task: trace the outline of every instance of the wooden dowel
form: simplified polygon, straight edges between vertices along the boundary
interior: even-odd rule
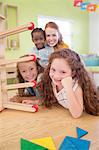
[[[9,65],[13,63],[23,62],[26,61],[33,60],[33,56],[28,56],[26,57],[20,58],[12,60],[1,60],[0,62],[0,66],[5,65]]]
[[[15,34],[26,31],[27,29],[28,31],[29,26],[30,28],[32,24],[30,23],[29,23],[26,25],[16,27],[13,29],[7,30],[9,31],[1,32],[0,34],[0,38],[1,38],[12,35],[13,34]],[[33,26],[33,28],[34,28],[34,27]],[[32,28],[31,27],[31,29],[32,29]]]
[[[16,89],[28,87],[32,87],[36,85],[32,82],[27,82],[25,83],[12,84],[6,85],[6,89],[8,90],[12,89]]]
[[[28,28],[22,28],[24,29],[19,29],[15,31],[11,31],[10,34],[8,33],[5,35],[0,35],[1,36],[0,39],[4,38],[8,36],[20,33],[28,30]],[[1,34],[1,33],[0,32],[0,34]]]
[[[5,108],[13,109],[18,110],[26,111],[31,112],[35,112],[37,110],[34,108],[32,108],[33,105],[22,104],[13,102],[7,102],[9,103],[4,103],[3,106]]]
[[[2,95],[3,97],[1,89],[2,88],[1,81],[1,80],[0,78],[0,111],[4,110],[3,109],[3,98]]]
[[[0,19],[6,20],[5,19],[5,17],[4,16],[0,14]]]
[[[27,30],[27,28],[23,29],[25,28],[21,29],[18,29],[14,31],[13,30],[9,30],[5,32],[1,32],[0,35],[0,39],[3,38],[4,38],[11,35],[17,34],[21,32],[23,32]]]
[[[6,70],[6,68],[2,67],[1,71],[0,69],[0,74],[1,78],[0,76],[1,87],[2,97],[3,103],[8,101],[8,95],[6,87],[7,83]]]

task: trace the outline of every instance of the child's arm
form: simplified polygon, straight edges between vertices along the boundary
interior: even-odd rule
[[[16,95],[10,98],[10,102],[22,103],[22,98],[18,95]]]
[[[29,104],[39,104],[39,99],[38,101],[37,97],[33,96],[22,96],[22,97],[18,95],[16,95],[9,100],[12,102],[20,103]]]
[[[39,100],[37,99],[33,100],[29,99],[25,99],[21,102],[24,104],[37,105],[39,105]]]
[[[69,101],[69,110],[73,117],[76,118],[80,117],[83,111],[83,95],[81,87],[78,85],[77,89],[74,91],[72,85],[72,77],[67,77],[62,80],[62,84],[66,91],[67,97],[67,98]]]

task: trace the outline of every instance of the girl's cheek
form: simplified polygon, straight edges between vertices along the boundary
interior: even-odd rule
[[[65,73],[67,74],[63,75],[64,78],[72,75],[69,73]]]
[[[52,76],[50,72],[49,74],[50,78]]]
[[[53,73],[50,72],[49,75],[51,79],[53,77]]]

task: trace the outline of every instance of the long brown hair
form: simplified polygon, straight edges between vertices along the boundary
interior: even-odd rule
[[[55,22],[49,22],[45,25],[45,31],[46,31],[46,28],[53,28],[53,29],[56,29],[59,35],[58,43],[54,46],[54,49],[56,52],[57,50],[61,50],[62,48],[68,48],[68,45],[63,42],[63,37],[62,37],[62,34],[60,33],[58,25]],[[45,33],[46,33],[46,32]]]
[[[42,85],[43,94],[44,98],[44,103],[47,107],[51,106],[53,102],[55,99],[53,92],[52,86],[52,82],[50,77],[49,74],[50,68],[53,60],[57,58],[62,58],[66,60],[71,68],[72,72],[72,78],[78,81],[79,86],[82,88],[83,94],[84,107],[87,113],[94,115],[99,115],[99,97],[97,96],[97,92],[95,86],[92,81],[90,77],[88,72],[86,70],[78,54],[75,52],[69,49],[63,49],[62,51],[58,51],[51,54],[49,59],[49,63],[43,74],[41,83]]]
[[[21,74],[20,75],[19,66],[18,68],[19,63],[17,63],[17,82],[20,83],[24,83],[25,82]],[[44,68],[40,65],[38,57],[35,62],[37,67],[38,74],[43,73],[44,72]],[[32,96],[30,95],[25,95],[24,93],[24,89],[26,88],[22,88],[20,89],[19,87],[18,92],[19,96]],[[26,57],[30,55],[23,55],[25,56],[21,56],[20,58]],[[30,61],[26,61],[29,62],[33,60],[28,60]]]

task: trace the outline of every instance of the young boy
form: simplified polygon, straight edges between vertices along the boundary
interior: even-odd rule
[[[39,59],[40,57],[40,63],[44,68],[46,66],[48,62],[48,58],[51,53],[54,52],[54,49],[46,45],[45,32],[41,29],[43,28],[35,28],[31,33],[32,40],[35,45],[35,47],[33,47],[31,52],[37,56]]]

